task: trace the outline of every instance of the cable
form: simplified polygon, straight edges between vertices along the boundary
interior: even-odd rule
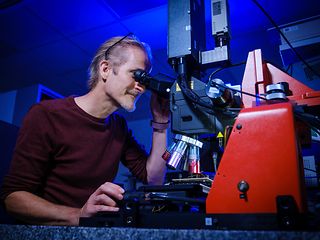
[[[292,74],[292,64],[289,64],[286,70],[284,71],[291,76]],[[290,74],[289,72],[290,69]]]
[[[318,171],[308,168],[304,168],[304,170],[311,171],[311,172],[320,173]]]
[[[257,0],[252,0],[257,6],[264,14],[272,24],[277,30],[279,33],[283,38],[292,50],[299,59],[302,62],[317,76],[320,78],[320,74],[309,65],[301,56],[297,51],[291,44],[289,41],[280,29],[279,27],[271,17],[265,10],[258,2]]]
[[[234,67],[246,64],[246,62],[241,62],[239,63],[230,65],[230,66],[219,68],[210,74],[208,78],[209,80],[210,81],[215,74],[227,68]]]
[[[216,106],[211,102],[207,102],[202,99],[201,98],[197,93],[187,87],[186,80],[184,75],[180,75],[177,82],[181,89],[183,94],[194,104],[194,107],[197,107],[199,110],[207,113],[213,115],[217,112],[216,111],[221,113],[230,117],[236,117],[236,116],[239,111],[239,110],[230,109],[226,108],[221,108]]]
[[[213,109],[219,111],[224,114],[234,114],[231,116],[235,117],[236,112],[239,112],[239,109],[235,109],[229,108],[222,109],[215,106],[214,106],[212,102],[210,103],[205,101],[196,93],[192,90],[193,89],[188,88],[184,74],[180,74],[178,77],[178,81],[177,82],[181,89],[184,95],[193,103],[203,108],[202,111],[204,111],[210,114],[214,114],[215,113]],[[255,98],[259,98],[263,100],[266,100],[266,98],[253,94],[227,87],[226,86],[215,83],[214,84],[216,85],[232,91],[239,92],[239,93],[251,96]],[[246,64],[246,62],[239,62],[241,63],[233,64],[231,65],[226,67],[220,68],[216,70],[209,75],[209,81],[211,81],[212,77],[217,73],[227,68],[234,67]]]
[[[178,84],[180,87],[183,93],[188,99],[194,103],[206,108],[211,109],[214,107],[212,103],[210,103],[203,101],[199,95],[189,88],[187,86],[186,82],[185,75],[179,75],[178,78]]]
[[[253,94],[239,90],[231,88],[228,87],[224,85],[220,85],[220,84],[214,82],[215,85],[218,86],[222,87],[226,89],[228,89],[232,91],[238,92],[242,94],[248,95],[253,97],[262,99],[263,100],[267,100],[266,98]],[[211,81],[213,76],[220,71],[221,71],[227,68],[232,67],[238,66],[246,64],[246,62],[239,62],[241,63],[234,64],[230,66],[226,67],[220,68],[211,73],[208,78],[209,79],[208,83],[209,82]]]
[[[182,91],[186,97],[194,103],[199,105],[205,108],[207,108],[211,110],[215,107],[212,103],[209,103],[202,100],[199,95],[198,95],[191,89],[187,87],[186,80],[184,75],[180,75],[178,78],[178,83]],[[240,62],[242,63],[233,64],[229,66],[217,69],[217,70],[210,74],[209,79],[209,80],[218,72],[227,68],[232,67],[239,66],[247,63],[245,62]]]
[[[266,98],[253,94],[239,90],[227,87],[227,86],[219,84],[215,82],[212,83],[216,86],[217,86],[221,87],[225,89],[229,89],[229,90],[237,92],[243,94],[251,96],[257,98],[264,100],[268,100]]]
[[[314,130],[317,134],[320,134],[320,120],[315,116],[311,114],[306,113],[295,110],[294,113],[295,117],[296,117],[300,120],[304,122],[307,126]]]
[[[230,117],[236,117],[237,113],[239,112],[238,110],[234,111],[232,109],[224,108],[220,108],[216,106],[211,102],[207,102],[202,99],[201,98],[198,94],[191,89],[187,87],[186,79],[184,74],[180,74],[178,77],[178,81],[177,82],[180,87],[182,92],[187,99],[191,101],[194,105],[194,107],[201,111],[201,112],[205,112],[209,114],[214,115],[218,112],[219,112]]]

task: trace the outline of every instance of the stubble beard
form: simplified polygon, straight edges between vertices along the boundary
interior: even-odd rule
[[[139,99],[141,95],[142,94],[140,94],[134,90],[128,90],[126,93],[126,95],[129,95],[130,100],[125,99],[125,102],[121,105],[123,109],[124,108],[127,112],[134,112],[136,108],[136,103]],[[131,104],[129,106],[129,100]]]
[[[132,104],[129,104],[128,100],[127,102],[122,104],[121,107],[128,112],[134,112],[136,108],[135,100]]]
[[[125,103],[121,104],[121,107],[127,111],[128,112],[134,112],[136,109],[136,103],[140,97],[140,95],[138,95],[133,99],[131,98],[132,96],[131,94],[130,97],[131,99],[129,100],[125,100]],[[130,105],[129,103],[130,100]]]

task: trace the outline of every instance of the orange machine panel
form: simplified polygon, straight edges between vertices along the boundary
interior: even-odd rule
[[[312,106],[320,104],[320,91],[315,91],[269,63],[265,63],[262,59],[261,49],[258,49],[253,51],[248,54],[247,62],[242,82],[242,90],[246,92],[260,96],[264,96],[265,92],[266,85],[282,82],[287,82],[292,93],[288,98],[289,100],[298,104],[299,105],[307,105]],[[243,104],[245,108],[254,106],[258,105],[255,99],[247,95],[243,95],[242,98]],[[258,100],[259,103],[262,100]]]
[[[276,104],[243,109],[240,113],[235,123],[230,136],[223,156],[206,201],[206,212],[219,214],[223,213],[228,214],[251,213],[277,213],[276,197],[282,195],[289,195],[293,196],[298,207],[299,212],[305,212],[305,205],[303,181],[303,172],[301,166],[302,162],[299,158],[299,148],[296,140],[295,125],[293,113],[293,109],[291,103],[280,103]],[[248,184],[249,188],[244,197],[240,197],[241,193],[238,188],[238,184],[243,180]]]

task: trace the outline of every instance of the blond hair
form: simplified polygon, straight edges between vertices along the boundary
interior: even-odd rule
[[[99,65],[101,61],[106,60],[112,64],[114,73],[116,74],[117,68],[121,65],[127,63],[126,54],[126,50],[131,47],[137,47],[144,51],[147,56],[145,66],[146,64],[146,71],[151,71],[151,63],[152,57],[150,47],[146,44],[140,41],[136,38],[132,36],[120,37],[114,37],[108,40],[101,45],[98,49],[96,53],[91,62],[89,69],[89,74],[88,87],[90,91],[97,85],[99,77]]]

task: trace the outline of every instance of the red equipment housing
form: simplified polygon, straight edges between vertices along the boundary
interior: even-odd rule
[[[240,112],[233,127],[210,191],[206,200],[206,214],[270,214],[277,213],[276,197],[281,196],[292,196],[300,213],[306,213],[306,198],[304,182],[303,163],[300,148],[298,129],[298,124],[294,116],[294,109],[296,105],[320,106],[320,91],[315,91],[268,63],[262,62],[261,49],[249,53],[242,86],[242,91],[264,96],[267,85],[282,82],[287,82],[293,95],[288,97],[289,101],[281,103],[269,104],[264,101],[259,103],[249,96],[243,96],[243,103],[244,107]],[[304,131],[311,131],[307,127]]]

